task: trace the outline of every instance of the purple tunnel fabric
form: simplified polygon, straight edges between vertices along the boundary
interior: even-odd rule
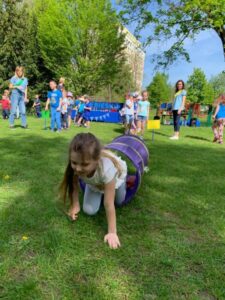
[[[121,153],[127,157],[135,168],[136,170],[135,175],[128,174],[127,179],[128,181],[131,176],[135,176],[135,181],[132,187],[128,187],[125,199],[122,205],[124,205],[130,202],[136,193],[139,187],[140,187],[142,174],[144,173],[144,168],[148,166],[149,158],[149,153],[147,148],[143,140],[142,140],[136,136],[132,135],[123,135],[116,138],[109,144],[104,147],[107,149],[117,151]],[[85,186],[84,182],[80,182],[81,187],[84,191]]]

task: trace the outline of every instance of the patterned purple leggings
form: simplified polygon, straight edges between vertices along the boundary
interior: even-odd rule
[[[225,122],[225,118],[219,118],[221,119],[216,119],[213,124],[212,129],[214,134],[214,138],[219,140],[221,143],[223,140],[223,133]]]

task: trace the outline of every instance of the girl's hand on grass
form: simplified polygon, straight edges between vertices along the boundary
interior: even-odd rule
[[[78,204],[74,206],[71,206],[68,213],[68,215],[74,222],[78,217],[78,213],[80,212],[80,205]]]
[[[109,233],[105,235],[104,240],[105,243],[109,243],[108,244],[111,249],[116,249],[121,246],[119,239],[116,233]]]

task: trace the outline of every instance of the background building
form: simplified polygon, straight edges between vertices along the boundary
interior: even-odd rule
[[[124,27],[123,30],[124,35],[125,33],[125,55],[127,59],[127,62],[131,69],[134,81],[135,87],[136,85],[136,90],[140,92],[142,88],[142,87],[144,72],[145,53],[142,48],[141,42],[136,39],[134,35],[130,33],[128,29]]]

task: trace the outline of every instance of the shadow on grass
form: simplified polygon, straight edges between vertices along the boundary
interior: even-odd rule
[[[162,136],[169,137],[172,136],[158,131],[155,131],[154,134],[157,135]]]
[[[124,133],[125,130],[122,126],[121,124],[121,128],[114,128],[113,131],[121,134],[125,134]]]
[[[203,137],[190,135],[186,135],[185,137],[193,139],[198,140],[206,141],[212,143],[212,140],[208,139]]]
[[[40,298],[45,294],[49,297],[72,299],[76,295],[77,299],[127,299],[143,299],[150,294],[157,297],[171,298],[186,292],[185,287],[194,280],[198,281],[208,277],[209,266],[192,275],[186,273],[194,255],[196,262],[204,260],[206,241],[215,246],[207,250],[214,267],[210,271],[212,275],[212,286],[223,286],[223,281],[214,281],[214,270],[220,270],[222,265],[220,258],[220,224],[216,223],[222,216],[224,209],[223,192],[224,180],[221,175],[224,169],[223,149],[207,148],[206,147],[171,144],[166,145],[164,141],[151,144],[151,152],[150,173],[144,175],[141,188],[132,203],[117,211],[118,230],[123,247],[117,251],[110,251],[103,243],[103,238],[107,228],[103,209],[93,218],[80,214],[78,221],[74,223],[68,222],[67,218],[57,210],[59,206],[56,197],[56,191],[63,174],[67,159],[68,140],[61,136],[50,139],[34,136],[33,137],[5,138],[0,141],[1,167],[1,175],[9,175],[11,180],[1,183],[1,194],[6,201],[0,205],[0,235],[3,242],[0,252],[4,258],[3,262],[2,291],[0,288],[0,297],[6,295],[13,300],[16,296],[25,299],[29,297]],[[185,239],[190,239],[200,236],[198,241],[184,247]],[[170,288],[177,272],[180,273],[175,291]],[[188,293],[195,294],[198,285]],[[28,241],[22,241],[22,236],[28,236]],[[213,255],[213,249],[217,249],[217,255]],[[207,226],[207,235],[203,235]],[[177,261],[182,261],[180,266]]]

